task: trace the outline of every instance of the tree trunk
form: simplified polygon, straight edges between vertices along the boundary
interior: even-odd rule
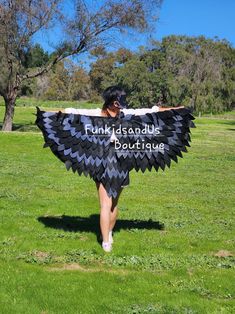
[[[5,102],[5,114],[3,122],[2,131],[12,131],[13,122],[14,112],[16,97],[17,96],[14,96],[10,98],[4,98]]]

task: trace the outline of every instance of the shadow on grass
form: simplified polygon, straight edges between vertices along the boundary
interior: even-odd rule
[[[60,216],[44,216],[38,217],[38,221],[42,223],[47,227],[57,229],[61,229],[65,231],[74,232],[91,232],[95,233],[97,237],[97,241],[100,242],[99,215],[97,214],[93,214],[88,217],[74,216],[68,216],[64,215]],[[150,229],[164,230],[164,224],[157,221],[147,220],[132,220],[118,219],[114,230],[119,232],[122,229],[128,230],[133,229],[145,229],[152,230]]]
[[[32,131],[38,131],[38,132],[40,131],[37,126],[33,123],[29,123],[31,124],[13,124],[12,129],[12,131],[29,132]],[[2,127],[3,123],[0,123],[0,130],[2,130]]]
[[[234,126],[235,124],[235,120],[223,120],[225,121],[221,121],[218,123],[222,124]]]

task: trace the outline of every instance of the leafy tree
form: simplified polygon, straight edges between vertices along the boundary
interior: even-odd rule
[[[220,97],[217,91],[221,91],[226,88],[227,84],[224,79],[224,75],[229,70],[224,61],[224,49],[229,56],[229,66],[234,68],[234,57],[228,43],[223,41],[218,42],[211,39],[207,39],[202,36],[197,37],[175,36],[169,36],[162,40],[162,51],[164,55],[165,62],[164,67],[168,75],[167,86],[168,84],[168,93],[167,98],[169,103],[174,103],[179,102],[183,104],[190,104],[196,111],[207,112],[218,112],[224,109],[232,106],[232,100],[227,97]],[[229,78],[230,83],[233,81]],[[227,95],[231,95],[230,91]],[[226,101],[227,106],[224,105]]]
[[[120,68],[115,69],[114,74],[116,78],[116,83],[122,85],[126,91],[128,96],[128,101],[131,107],[137,107],[141,106],[148,107],[152,103],[153,99],[153,94],[151,90],[151,75],[143,61],[142,61],[137,57],[132,57],[132,59],[126,62],[123,67],[118,67]]]
[[[49,60],[49,56],[48,52],[45,52],[42,47],[38,44],[33,45],[35,46],[29,46],[29,47],[26,51],[25,49],[24,56],[25,60],[23,60],[23,65],[27,68],[35,68],[40,67],[46,65]]]
[[[97,60],[91,64],[91,69],[89,73],[90,78],[91,82],[91,87],[93,91],[97,94],[101,94],[104,89],[109,86],[116,83],[115,74],[114,70],[124,64],[130,59],[132,58],[133,54],[131,51],[125,48],[121,48],[114,52],[107,52],[102,46],[98,49],[91,51],[91,55],[97,58]]]
[[[141,0],[106,0],[99,3],[91,1],[79,0],[73,0],[74,10],[69,14],[63,14],[63,5],[65,5],[65,1],[59,0],[0,0],[0,33],[1,37],[0,46],[0,65],[2,70],[0,74],[0,95],[3,96],[5,103],[5,113],[2,130],[7,131],[12,130],[12,124],[14,113],[15,101],[18,94],[24,81],[30,79],[40,76],[50,71],[54,65],[68,57],[80,54],[95,47],[104,41],[107,42],[107,36],[113,30],[117,32],[126,28],[142,31],[146,30],[153,20],[157,8],[158,8],[162,0],[149,0],[148,2]],[[27,67],[28,62],[25,58],[25,54],[31,45],[32,39],[39,31],[51,29],[56,26],[61,32],[61,40],[60,44],[56,49],[47,63],[32,69]],[[30,61],[35,65],[34,61]]]
[[[91,90],[90,82],[90,78],[88,74],[82,67],[74,66],[73,71],[71,74],[71,78],[70,82],[69,87],[70,92],[69,92],[71,100],[86,100],[90,98]]]
[[[101,56],[99,56],[96,62],[91,65],[91,69],[89,74],[90,76],[92,89],[96,91],[99,94],[103,91],[107,84],[110,85],[111,83],[112,77],[112,73],[114,69],[116,60],[115,55],[114,53],[106,53],[105,55]]]
[[[43,98],[51,100],[81,100],[88,99],[90,94],[90,80],[89,76],[84,69],[79,66],[75,64],[70,60],[66,60],[66,61],[58,63],[51,72],[48,76],[48,87],[44,93]]]
[[[69,82],[69,75],[68,70],[64,67],[64,63],[60,62],[55,66],[54,70],[50,73],[49,78],[48,84],[48,88],[44,95],[44,98],[50,100],[62,100],[67,99],[68,88]]]
[[[232,108],[234,104],[235,90],[235,51],[228,42],[208,39],[202,36],[197,37],[177,36],[172,35],[164,38],[161,42],[153,41],[151,49],[142,48],[138,53],[133,56],[126,62],[110,69],[107,79],[115,84],[122,84],[128,92],[130,105],[134,107],[149,106],[158,103],[172,106],[176,106],[180,104],[190,106],[194,108],[195,112],[218,112]]]
[[[36,44],[32,46],[27,47],[29,48],[24,50],[24,56],[22,56],[22,62],[25,68],[29,69],[36,68],[46,65],[49,60],[49,56],[48,52],[45,52],[42,47],[38,44]],[[34,94],[35,94],[38,87],[37,80],[38,79],[34,78],[30,80],[23,80],[19,94],[20,95],[30,96]]]

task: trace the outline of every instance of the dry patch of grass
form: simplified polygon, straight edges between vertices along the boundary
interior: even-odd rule
[[[234,255],[234,254],[227,250],[219,250],[218,252],[213,255],[221,258],[222,256],[222,258],[229,257],[235,256]]]
[[[61,264],[61,265],[45,267],[46,270],[49,271],[77,271],[93,273],[96,272],[104,272],[121,275],[129,275],[130,271],[131,273],[135,272],[135,271],[123,269],[115,269],[107,267],[105,268],[103,267],[89,268],[82,266],[78,263],[64,263],[66,264]]]

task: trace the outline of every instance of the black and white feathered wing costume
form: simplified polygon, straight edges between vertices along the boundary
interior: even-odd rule
[[[186,146],[190,146],[190,127],[195,127],[193,122],[194,118],[189,109],[185,108],[174,109],[158,112],[147,113],[143,115],[123,114],[123,111],[118,117],[112,118],[113,117],[90,116],[81,114],[41,111],[37,106],[37,116],[36,123],[42,132],[44,137],[45,142],[44,147],[49,146],[51,150],[61,161],[65,163],[67,170],[71,169],[81,175],[89,176],[95,181],[102,182],[109,196],[115,198],[120,190],[127,177],[132,169],[144,171],[154,168],[157,172],[160,167],[163,171],[166,165],[170,167],[171,160],[177,161],[177,156],[182,157],[182,152],[187,152]]]

